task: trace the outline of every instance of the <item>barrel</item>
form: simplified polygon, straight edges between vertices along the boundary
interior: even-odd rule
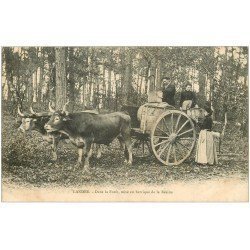
[[[161,114],[167,110],[174,109],[174,107],[165,102],[160,102],[162,103],[147,103],[139,107],[137,114],[137,117],[140,122],[140,128],[143,133],[147,133],[150,134],[152,128],[158,118]]]

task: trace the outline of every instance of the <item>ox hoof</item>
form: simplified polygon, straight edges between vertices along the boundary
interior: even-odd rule
[[[129,162],[125,163],[129,166],[132,166],[132,162],[127,161]]]
[[[75,165],[75,168],[77,168],[81,167],[81,163],[79,162],[78,161]]]
[[[132,165],[132,162],[127,160],[125,160],[124,163],[130,166]]]

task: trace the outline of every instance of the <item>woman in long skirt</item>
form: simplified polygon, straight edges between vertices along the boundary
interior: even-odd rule
[[[212,131],[212,125],[213,123],[211,115],[212,115],[212,111],[211,108],[207,107],[205,109],[205,117],[201,124],[199,124],[201,129],[198,140],[196,154],[195,161],[200,164],[207,164],[211,165],[219,163],[218,162],[215,141],[214,142],[214,137],[218,137],[221,135],[218,133],[216,133]]]

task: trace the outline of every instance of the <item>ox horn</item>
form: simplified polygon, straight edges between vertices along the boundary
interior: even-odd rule
[[[49,102],[49,111],[51,112],[55,112],[55,111],[51,106],[51,102]]]
[[[20,110],[20,106],[18,104],[18,112],[19,116],[24,117],[24,115]]]
[[[36,115],[36,114],[31,106],[30,109],[31,114]]]
[[[63,107],[63,112],[67,112],[66,108],[69,103],[69,100],[68,103],[67,101]]]

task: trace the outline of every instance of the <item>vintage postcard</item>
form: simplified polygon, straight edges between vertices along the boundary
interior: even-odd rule
[[[249,162],[248,153],[248,47],[235,46],[227,47],[118,47],[2,47],[1,51],[2,63],[1,67],[2,97],[1,113],[2,117],[2,148],[1,171],[2,202],[39,201],[65,202],[80,201],[132,201],[207,202],[247,202],[249,198],[248,189]]]

